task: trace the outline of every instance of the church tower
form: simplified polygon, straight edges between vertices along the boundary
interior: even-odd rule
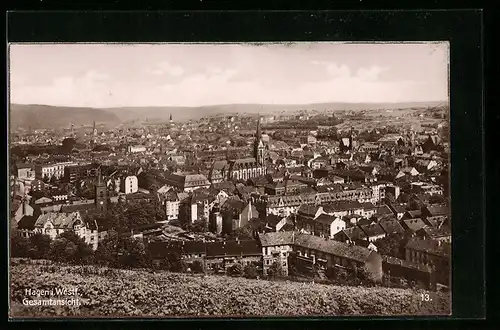
[[[351,150],[352,152],[353,148],[353,127],[351,127],[349,137],[349,150]]]
[[[97,178],[98,176],[97,182],[95,186],[95,201],[96,209],[100,212],[106,212],[107,208],[107,203],[106,184],[103,182],[101,172],[100,166],[97,170]]]
[[[262,133],[261,134],[260,118],[260,114],[258,119],[257,126],[257,127],[254,144],[254,157],[259,165],[263,165],[264,159],[264,153],[265,147],[263,142],[262,141],[261,137]]]

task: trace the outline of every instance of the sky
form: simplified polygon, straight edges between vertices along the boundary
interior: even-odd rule
[[[197,106],[223,104],[304,104],[334,102],[420,102],[448,100],[448,43],[405,43],[395,44],[317,43],[269,44],[260,45],[244,44],[12,44],[9,49],[10,85],[10,103],[92,107],[152,106]]]

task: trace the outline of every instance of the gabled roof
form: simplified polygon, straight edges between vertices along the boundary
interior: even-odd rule
[[[450,214],[448,206],[440,205],[438,206],[428,206],[427,209],[429,212],[431,216],[448,215]]]
[[[426,236],[432,239],[436,239],[444,237],[451,237],[451,228],[448,226],[442,226],[438,229],[433,227],[427,226],[422,227],[419,231],[424,232]]]
[[[295,239],[295,244],[298,246],[310,249],[319,251],[336,256],[361,262],[365,262],[372,253],[369,249],[359,246],[351,245],[333,240],[326,240],[317,236],[310,235],[306,234],[299,234]]]
[[[297,212],[305,216],[314,217],[319,209],[319,206],[315,205],[305,204],[301,204]]]
[[[392,210],[386,205],[384,205],[382,206],[377,208],[376,215],[379,216],[393,214]]]
[[[285,232],[272,232],[263,234],[259,234],[259,239],[261,246],[265,247],[266,246],[270,246],[289,245],[293,244],[296,233],[288,231],[283,231]]]
[[[431,273],[432,271],[430,267],[426,265],[406,260],[397,258],[395,257],[385,255],[381,258],[383,258],[383,264],[389,264],[387,265],[397,266],[408,269],[415,270],[427,273]]]
[[[34,230],[35,226],[35,222],[37,221],[37,217],[32,216],[28,215],[24,215],[19,221],[17,224],[17,228],[20,229],[30,230]]]
[[[366,235],[365,234],[358,226],[354,226],[354,227],[344,229],[342,232],[347,236],[347,238],[354,241],[355,240],[362,240],[366,239]]]
[[[406,227],[412,231],[417,231],[424,227],[426,225],[421,218],[414,218],[410,219],[402,220],[402,221],[406,226]]]
[[[262,255],[262,251],[257,241],[255,240],[248,240],[244,241],[234,241],[216,242],[212,242],[206,243],[206,249],[207,257],[213,257],[236,256],[253,256]]]
[[[376,223],[372,224],[359,226],[362,231],[364,232],[367,237],[379,236],[380,235],[385,235],[386,233],[383,229],[378,223]]]
[[[338,201],[334,201],[324,205],[324,209],[326,213],[333,212],[338,212],[351,210],[362,209],[362,204],[356,201],[344,200],[340,200]]]
[[[70,213],[74,212],[91,210],[96,208],[95,204],[93,203],[87,203],[83,204],[76,204],[62,205],[60,209],[61,212],[64,213]]]
[[[74,212],[72,213],[50,213],[44,214],[39,216],[35,223],[35,227],[43,227],[49,221],[55,228],[60,229],[72,229],[75,224],[79,219],[79,212]]]
[[[321,223],[327,225],[331,225],[336,219],[336,217],[328,215],[329,214],[322,214],[313,220],[316,222]]]
[[[370,202],[363,202],[365,203],[361,203],[361,207],[366,211],[367,210],[374,210],[378,208],[372,203]]]
[[[449,257],[451,253],[451,245],[446,243],[442,243],[438,241],[431,239],[411,239],[407,244],[405,248],[423,252],[444,257]]]
[[[382,228],[387,234],[387,235],[403,233],[404,231],[404,229],[397,220],[389,220],[387,221],[379,222],[379,224]]]
[[[411,211],[407,211],[407,214],[412,218],[419,218],[423,215],[422,214],[421,210],[409,210]]]
[[[42,197],[40,198],[35,201],[35,204],[42,204],[51,203],[52,201],[53,200],[47,197]]]

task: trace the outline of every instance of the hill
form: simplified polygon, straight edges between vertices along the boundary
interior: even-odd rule
[[[99,123],[119,124],[121,122],[136,120],[153,120],[167,121],[171,113],[175,121],[182,121],[220,114],[258,114],[267,114],[281,112],[292,112],[302,110],[333,111],[339,111],[343,110],[354,111],[384,109],[416,108],[437,106],[445,104],[445,102],[427,102],[423,103],[326,103],[295,105],[255,104],[239,104],[217,105],[194,107],[120,107],[102,108],[62,107],[42,105],[29,105],[11,104],[11,123],[12,127],[20,126],[38,128],[70,126],[70,123],[90,125],[94,120]]]
[[[98,109],[81,107],[66,107],[42,105],[28,105],[10,104],[10,124],[12,128],[21,127],[27,128],[31,126],[33,129],[38,128],[57,128],[68,127],[72,124],[76,126],[85,125],[92,125],[93,121],[101,123],[119,123],[120,119],[113,113],[102,109]]]
[[[221,276],[204,276],[142,270],[122,270],[85,266],[22,264],[17,261],[11,263],[11,317],[47,317],[56,316],[89,317],[193,317],[284,316],[303,316],[326,315],[330,316],[351,315],[448,315],[450,311],[450,296],[444,293],[429,293],[433,301],[422,302],[421,296],[423,292],[404,289],[382,288],[346,287],[318,284],[278,281],[254,280]],[[22,304],[23,298],[32,299],[25,294],[26,288],[33,289],[55,290],[57,288],[77,288],[77,297],[81,304],[79,308],[64,306],[47,306],[29,307]],[[52,299],[63,299],[63,296],[51,296]]]

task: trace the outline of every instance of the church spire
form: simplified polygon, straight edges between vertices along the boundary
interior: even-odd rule
[[[102,185],[102,178],[101,167],[99,164],[99,167],[97,169],[97,176],[98,182],[97,180],[97,185]]]
[[[259,113],[258,118],[256,133],[256,138],[259,139],[261,138],[261,126],[260,115]]]

